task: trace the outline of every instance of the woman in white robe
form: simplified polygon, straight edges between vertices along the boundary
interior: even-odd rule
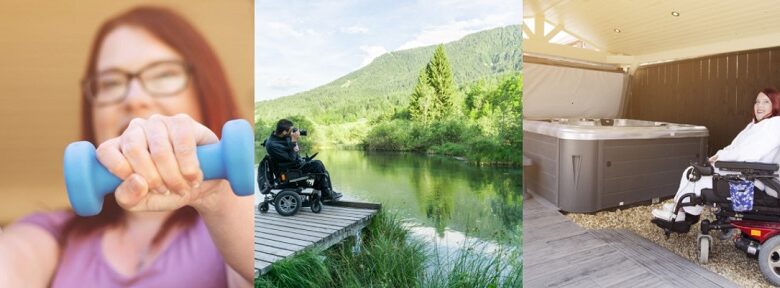
[[[710,164],[719,161],[761,162],[768,163],[780,163],[780,117],[774,117],[780,115],[780,93],[772,88],[767,88],[758,93],[753,108],[753,120],[734,139],[731,144],[720,150],[713,156],[709,158]],[[685,221],[685,214],[698,215],[703,211],[702,205],[690,206],[684,206],[677,214],[673,213],[676,204],[683,195],[693,193],[700,197],[702,189],[712,188],[712,176],[702,176],[698,181],[691,181],[686,177],[693,167],[688,167],[683,173],[678,190],[674,199],[674,203],[664,205],[663,209],[653,209],[652,217],[668,221]],[[757,189],[769,189],[757,182]],[[771,195],[777,196],[777,191],[766,191]],[[687,196],[682,203],[690,202]]]

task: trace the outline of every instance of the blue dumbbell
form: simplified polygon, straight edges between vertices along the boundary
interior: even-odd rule
[[[236,195],[245,196],[254,194],[254,139],[252,126],[245,120],[230,120],[223,126],[221,142],[197,147],[197,155],[205,180],[220,179],[227,179]],[[90,142],[82,141],[69,144],[65,151],[64,162],[64,172],[67,190],[70,202],[76,214],[83,216],[90,216],[97,215],[102,209],[104,196],[114,191],[122,180],[109,172],[96,158],[96,148]]]

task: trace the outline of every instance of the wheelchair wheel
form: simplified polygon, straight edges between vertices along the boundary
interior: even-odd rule
[[[780,286],[780,237],[774,236],[763,243],[760,247],[758,258],[760,270],[767,281],[776,286]]]
[[[719,230],[716,235],[718,236],[719,240],[724,241],[733,239],[738,232],[738,229],[736,229],[732,228],[732,229],[723,230]]]
[[[285,216],[291,216],[297,213],[301,206],[301,199],[297,192],[291,191],[283,191],[275,196],[275,206],[276,210],[280,215]]]
[[[321,200],[319,199],[312,199],[311,207],[311,211],[314,213],[319,213],[322,211],[322,207],[323,205]]]
[[[259,212],[264,213],[268,212],[269,208],[269,204],[267,202],[263,202],[259,204],[258,207]]]
[[[700,237],[699,240],[699,263],[703,264],[707,264],[711,248],[711,242],[712,242],[710,237]]]

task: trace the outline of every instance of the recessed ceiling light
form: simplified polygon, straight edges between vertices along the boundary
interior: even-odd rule
[[[680,13],[676,11],[672,11],[671,14],[672,16],[676,17],[680,16]]]
[[[613,31],[617,33],[621,33],[623,31],[621,29],[617,28],[616,27]]]

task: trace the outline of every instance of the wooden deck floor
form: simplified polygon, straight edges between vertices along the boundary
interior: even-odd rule
[[[367,226],[372,217],[381,209],[381,205],[372,203],[346,202],[339,202],[323,206],[322,212],[318,214],[312,213],[309,208],[302,208],[295,216],[285,217],[277,214],[272,205],[268,213],[261,213],[255,209],[255,272],[256,276],[264,274],[270,270],[273,263],[308,248],[323,250],[341,241],[346,237],[355,235],[358,231]]]
[[[586,230],[574,223],[551,207],[544,205],[527,193],[524,199],[524,247],[524,287],[669,287],[739,287],[734,283],[700,266],[629,231],[608,229],[600,230]]]

